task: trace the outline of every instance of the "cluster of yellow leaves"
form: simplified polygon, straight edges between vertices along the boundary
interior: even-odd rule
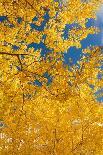
[[[87,154],[103,155],[103,116],[103,107],[97,103],[93,96],[93,92],[89,86],[87,82],[92,78],[91,82],[93,82],[97,79],[92,77],[98,73],[94,69],[97,63],[101,58],[99,58],[99,53],[100,49],[96,48],[93,53],[91,52],[89,63],[85,61],[85,57],[80,63],[81,67],[78,71],[73,67],[73,71],[68,71],[67,67],[63,67],[62,60],[60,60],[61,56],[60,54],[51,54],[44,60],[39,61],[35,62],[27,55],[23,61],[22,59],[22,70],[20,71],[13,72],[9,70],[10,61],[15,62],[17,58],[10,55],[8,57],[4,55],[3,54],[1,58],[2,62],[0,67],[2,68],[1,73],[2,77],[0,79],[0,94],[2,114],[1,121],[1,154],[9,154],[7,155],[16,154],[26,155],[28,154],[35,155],[33,154],[39,155],[48,154],[67,155],[69,154],[72,155],[74,154],[79,155],[80,153]],[[27,83],[34,80],[37,74],[36,78],[43,82],[46,79],[41,76],[47,71],[53,78],[53,82],[47,86],[45,82],[39,87]],[[31,64],[26,65],[31,61]],[[1,66],[6,63],[6,66]],[[5,80],[4,75],[7,79]],[[50,62],[50,57],[52,58]],[[95,61],[95,57],[97,58]]]
[[[80,41],[86,37],[89,33],[94,34],[97,30],[92,27],[88,29],[85,28],[85,23],[87,18],[95,17],[95,11],[100,3],[100,0],[92,0],[88,3],[82,2],[79,0],[68,0],[67,3],[60,8],[58,3],[51,0],[14,0],[1,0],[0,5],[0,11],[3,16],[7,16],[10,23],[5,23],[7,22],[0,23],[0,101],[2,114],[0,122],[1,134],[0,136],[1,140],[1,145],[0,150],[2,155],[45,155],[53,154],[51,155],[78,155],[82,154],[89,155],[103,155],[103,106],[98,104],[93,95],[94,92],[91,89],[88,84],[95,84],[96,86],[94,91],[103,84],[102,80],[96,79],[99,70],[97,65],[102,58],[99,52],[99,48],[85,50],[84,52],[90,53],[90,60],[86,62],[84,57],[79,63],[81,68],[77,70],[76,66],[72,67],[72,70],[68,70],[67,66],[63,66],[62,57],[62,53],[58,53],[58,52],[67,50],[70,46],[80,47]],[[39,44],[43,35],[47,35],[45,42],[46,46],[55,51],[50,53],[44,58],[40,56],[41,49],[34,52],[33,48],[27,50],[27,45],[33,42]],[[43,20],[43,16],[48,9],[50,18],[42,32],[39,32],[35,30],[31,31],[30,24],[35,16],[37,16],[39,20],[35,24],[39,26]],[[81,28],[70,30],[70,39],[65,40],[61,37],[65,24],[71,24],[75,22],[80,23]],[[48,84],[48,80],[44,75],[46,72],[52,78],[52,82]],[[16,17],[22,17],[22,23],[20,24],[15,21]],[[38,86],[34,84],[35,79],[42,83],[42,85]],[[18,50],[13,50],[12,45],[20,46]],[[13,24],[16,26],[11,29],[7,24]],[[21,44],[22,40],[25,42]],[[57,16],[54,15],[58,12]],[[24,58],[20,57],[24,56]]]
[[[95,1],[97,0],[93,0],[87,3],[83,2],[80,1],[82,0],[71,0],[67,1],[66,6],[61,8],[60,7],[58,2],[54,2],[54,0],[44,1],[41,0],[37,1],[31,0],[33,1],[23,0],[21,1],[17,0],[13,1],[9,0],[5,1],[6,0],[1,0],[0,7],[0,11],[2,16],[7,16],[8,20],[6,24],[0,24],[0,37],[2,44],[1,46],[3,46],[3,42],[5,41],[12,44],[20,45],[20,43],[23,39],[27,44],[34,42],[39,43],[41,39],[44,34],[47,35],[46,40],[45,38],[45,43],[49,48],[54,50],[56,52],[65,51],[71,46],[81,47],[80,42],[80,41],[85,38],[90,33],[92,34],[97,32],[96,28],[88,28],[90,29],[85,28],[85,25],[87,18],[95,18],[95,13],[100,4],[101,0]],[[36,22],[32,22],[38,26],[40,26],[43,21],[43,17],[47,10],[49,10],[49,20],[46,24],[44,28],[44,31],[40,32],[36,30],[31,31],[30,23],[31,23],[33,18],[37,15],[38,19]],[[71,24],[74,23],[78,23],[81,27],[80,29],[76,29],[70,30],[70,37],[66,40],[65,41],[62,37],[63,31],[65,27],[65,24]],[[17,22],[17,17],[21,17],[23,21],[19,25]],[[10,28],[8,25],[10,24],[14,24],[15,26],[14,28]],[[21,45],[21,50],[26,49],[26,46]],[[10,47],[8,47],[8,50],[10,50]]]

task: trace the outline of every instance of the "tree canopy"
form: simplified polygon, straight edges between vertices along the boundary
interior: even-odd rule
[[[101,1],[93,0],[89,1],[73,0],[69,0],[64,3],[63,1],[51,0],[1,0],[0,5],[0,83],[0,93],[1,115],[0,123],[1,135],[0,134],[1,142],[0,150],[2,155],[80,155],[103,155],[103,105],[96,99],[103,96],[97,90],[102,90],[103,80],[98,77],[102,72],[101,68],[103,56],[103,47],[89,47],[82,50],[82,54],[78,63],[71,65],[73,60],[69,58],[69,66],[64,59],[64,55],[70,47],[81,48],[81,41],[90,34],[94,34],[99,32],[99,29],[94,26],[86,27],[87,20],[91,18],[96,18],[96,12],[99,7]]]

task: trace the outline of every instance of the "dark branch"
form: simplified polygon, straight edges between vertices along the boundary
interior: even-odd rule
[[[25,54],[21,53],[20,54],[16,53],[10,53],[4,52],[0,52],[0,54],[4,55],[2,54],[7,55],[16,56],[23,55],[27,55],[29,54]]]

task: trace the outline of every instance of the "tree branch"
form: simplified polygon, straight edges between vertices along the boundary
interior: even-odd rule
[[[0,54],[5,55],[17,56],[22,55],[29,55],[27,54],[19,53],[21,54],[15,53],[10,53],[4,52],[0,52]]]

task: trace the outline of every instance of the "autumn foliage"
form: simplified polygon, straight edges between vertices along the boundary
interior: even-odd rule
[[[0,134],[1,142],[0,150],[2,155],[103,155],[103,105],[96,100],[95,92],[102,87],[103,81],[97,77],[101,70],[100,68],[103,56],[102,51],[102,47],[89,47],[86,49],[82,50],[83,55],[77,63],[79,64],[69,65],[64,62],[64,54],[71,46],[75,46],[77,48],[81,48],[81,41],[90,34],[98,33],[100,31],[95,27],[91,27],[87,28],[85,25],[88,18],[96,18],[95,13],[100,4],[100,0],[92,0],[87,2],[78,0],[69,0],[64,3],[52,0],[7,0],[1,0],[0,5],[0,14],[1,12],[0,20],[0,93],[1,115],[0,123],[1,135]],[[64,33],[66,24],[74,24],[78,25],[68,29],[68,35],[65,39]]]

